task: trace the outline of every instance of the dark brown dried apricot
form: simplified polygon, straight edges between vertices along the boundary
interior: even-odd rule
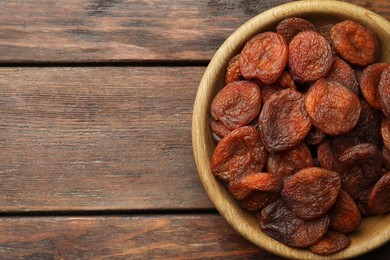
[[[306,96],[305,105],[306,110],[308,113],[311,120],[312,124],[327,134],[332,135],[339,135],[347,132],[354,128],[359,119],[361,108],[358,97],[350,90],[336,82],[321,79],[312,85],[312,86]]]
[[[330,255],[338,252],[344,249],[349,246],[351,242],[349,238],[344,234],[339,232],[329,231],[317,242],[317,243],[309,247],[309,250],[314,253],[320,255]]]
[[[258,191],[277,192],[281,190],[282,185],[282,181],[280,177],[275,174],[261,172],[259,173],[251,172],[240,177],[232,181],[228,185],[228,189],[231,194],[238,200],[242,200],[247,198],[251,196],[254,192]]]
[[[230,181],[249,171],[261,172],[266,163],[268,154],[264,146],[256,129],[250,126],[245,126],[234,130],[220,141],[217,145],[213,153],[211,160],[211,168],[214,175],[224,181]]]
[[[361,192],[374,184],[382,175],[383,158],[381,153],[375,145],[370,143],[363,143],[352,147],[344,151],[339,160],[340,171],[339,172],[342,179],[342,188],[349,193],[353,199],[359,198]]]
[[[387,170],[390,170],[390,150],[385,146],[383,146],[382,154],[383,156],[385,166]]]
[[[239,55],[240,54],[236,55],[230,60],[228,64],[226,73],[225,78],[225,85],[226,85],[234,81],[239,81],[241,78],[240,70],[239,65]]]
[[[389,149],[390,149],[390,119],[386,119],[386,118],[382,120],[381,127],[381,134],[384,145]]]
[[[378,89],[378,85],[381,77],[382,72],[390,65],[386,63],[376,63],[367,67],[363,70],[360,78],[359,85],[361,92],[368,103],[374,108],[379,110],[382,108]]]
[[[293,38],[299,33],[307,30],[311,30],[316,31],[316,29],[312,23],[307,20],[301,18],[293,17],[291,18],[287,18],[283,20],[277,25],[276,29],[277,33],[281,34],[286,40],[288,44],[289,43],[290,43]]]
[[[290,246],[301,248],[305,248],[314,244],[322,238],[328,229],[329,221],[329,217],[326,215],[316,219],[308,221],[303,220],[295,216],[293,212],[286,206],[284,202],[280,199],[264,208],[261,213],[260,222],[260,229],[267,234],[278,241]]]
[[[304,168],[313,166],[313,159],[309,149],[305,144],[306,143],[302,143],[298,146],[288,151],[277,153],[273,153],[269,155],[267,162],[267,171],[273,174],[283,177],[291,175],[300,170]]]
[[[330,222],[329,227],[336,231],[347,233],[356,230],[359,226],[361,222],[361,217],[359,209],[354,201],[350,195],[345,191],[341,190],[335,203],[331,209],[328,213],[330,218]]]
[[[377,36],[367,28],[356,22],[351,20],[346,20],[334,25],[331,31],[331,37],[334,48],[339,55],[350,64],[360,66],[366,66],[371,64],[377,61],[379,52],[379,42]]]
[[[302,142],[310,130],[311,126],[310,120],[304,107],[304,96],[299,92],[289,89],[285,89],[272,95],[264,105],[259,118],[259,123],[261,126],[261,137],[268,151],[273,152],[285,151],[295,147]]]
[[[239,63],[240,61],[240,72],[243,77],[249,79],[254,78],[259,80],[266,84],[271,84],[277,81],[277,80],[282,73],[287,63],[288,55],[288,47],[286,41],[280,34],[272,32],[265,32],[255,36],[247,42],[240,54]]]
[[[382,176],[374,186],[369,197],[368,201],[368,205],[370,209],[379,214],[385,213],[390,211],[390,172],[387,172]]]
[[[326,134],[325,133],[314,126],[313,125],[310,131],[306,137],[305,139],[305,143],[308,145],[317,145],[324,141],[326,136]]]
[[[317,30],[328,42],[332,47],[331,32],[331,31],[334,25],[332,24],[325,24],[317,28]]]
[[[378,90],[381,103],[382,109],[386,116],[390,118],[390,67],[389,65],[382,73],[378,86]]]
[[[335,202],[341,189],[341,183],[340,176],[335,172],[324,169],[322,168],[310,167],[301,170],[289,177],[285,179],[281,195],[286,204],[297,217],[307,220],[315,219],[322,216],[328,212]]]
[[[358,96],[360,91],[359,90],[359,84],[355,75],[355,73],[353,69],[346,62],[341,59],[335,56],[333,64],[329,72],[325,78],[329,81],[335,81],[346,87],[356,94]]]
[[[350,132],[346,134],[346,136],[357,139],[361,143],[372,143],[378,145],[380,140],[380,127],[382,116],[381,112],[372,108],[365,100],[361,100],[361,111],[360,115],[359,120],[354,128]]]
[[[312,82],[326,76],[332,66],[333,58],[331,47],[324,37],[315,31],[305,31],[300,33],[290,42],[289,47],[288,65],[289,71],[293,79],[301,83]]]
[[[359,196],[356,200],[356,203],[362,215],[367,216],[373,216],[378,214],[376,213],[369,208],[368,203],[369,197],[373,188],[373,186],[370,187],[365,189],[361,192],[360,192]]]
[[[254,193],[249,197],[239,202],[242,207],[247,210],[252,211],[257,211],[261,210],[267,206],[274,202],[280,198],[280,193],[258,191]]]
[[[257,116],[260,110],[261,100],[260,88],[255,83],[248,81],[235,81],[225,86],[215,97],[211,104],[210,111],[214,120],[220,121],[231,130],[249,123]]]

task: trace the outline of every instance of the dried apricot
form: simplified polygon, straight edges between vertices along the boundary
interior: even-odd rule
[[[381,77],[382,72],[390,65],[386,63],[375,63],[365,68],[362,72],[359,83],[360,89],[366,101],[374,108],[379,110],[382,108],[378,89],[378,85]]]
[[[304,168],[313,166],[313,159],[309,149],[305,144],[306,143],[302,143],[298,146],[288,151],[270,154],[268,158],[266,167],[269,172],[276,175],[283,177],[291,175],[300,170]]]
[[[331,209],[328,213],[330,218],[330,222],[329,227],[335,230],[340,232],[347,233],[353,231],[357,229],[361,222],[361,217],[359,209],[356,204],[352,198],[348,193],[343,190],[341,190],[335,203]]]
[[[276,201],[280,198],[280,193],[270,192],[258,191],[254,193],[249,197],[239,202],[242,207],[247,210],[252,211],[257,211],[261,210],[272,203]]]
[[[236,129],[222,139],[217,145],[213,153],[211,160],[211,168],[214,175],[224,181],[230,181],[240,176],[248,171],[254,171],[261,172],[266,163],[268,154],[264,146],[256,129],[250,126],[245,126]]]
[[[338,252],[344,249],[349,246],[351,242],[349,238],[344,234],[339,232],[329,231],[317,242],[317,243],[309,247],[309,250],[314,253],[320,255],[330,255]]]
[[[322,168],[333,171],[338,171],[338,163],[331,146],[330,141],[326,140],[317,146],[317,152],[318,160]]]
[[[324,141],[326,134],[325,133],[314,126],[313,125],[310,131],[306,137],[305,139],[305,143],[308,145],[317,145]]]
[[[276,29],[277,33],[281,34],[286,40],[289,44],[293,38],[299,33],[303,31],[310,30],[316,31],[316,29],[312,23],[304,19],[295,17],[291,17],[293,18],[287,18],[283,20],[277,25]]]
[[[381,112],[372,108],[365,100],[361,100],[361,111],[359,119],[356,125],[350,132],[346,134],[346,136],[357,139],[361,143],[372,143],[378,145],[380,140],[380,127],[382,116]]]
[[[327,74],[331,68],[333,60],[333,56],[331,48],[329,44],[323,36],[314,31],[305,31],[300,33],[290,42],[289,46],[288,67],[293,79],[301,83],[313,82],[327,75]]]
[[[296,90],[297,88],[297,87],[294,82],[293,78],[291,76],[287,71],[283,71],[283,72],[279,78],[278,79],[276,83],[277,84],[281,87],[284,88],[288,88]]]
[[[390,211],[390,172],[387,172],[380,178],[373,188],[369,197],[368,201],[368,205],[370,209],[379,214],[385,213]]]
[[[234,81],[239,81],[241,78],[240,70],[239,65],[239,55],[240,54],[236,55],[230,60],[228,64],[226,73],[225,78],[225,83],[226,85]]]
[[[311,126],[310,120],[304,107],[304,96],[298,92],[290,89],[285,89],[272,95],[264,105],[259,118],[259,123],[261,126],[261,137],[268,151],[273,152],[285,151],[295,147],[302,142],[310,130]]]
[[[317,28],[317,30],[328,42],[332,47],[331,42],[332,44],[331,35],[331,31],[333,27],[333,24],[325,24]]]
[[[249,79],[254,78],[259,80],[266,84],[271,84],[277,81],[277,80],[282,73],[287,63],[288,55],[288,47],[286,41],[280,34],[272,32],[265,32],[255,36],[248,41],[241,52],[239,60],[240,64],[240,72],[243,77]]]
[[[381,134],[384,145],[389,149],[390,149],[390,119],[383,119],[382,123],[381,124]]]
[[[217,134],[218,137],[222,138],[231,132],[231,130],[225,125],[220,121],[212,119],[210,121],[210,125],[215,134]]]
[[[357,205],[362,215],[367,216],[373,216],[378,214],[372,210],[368,205],[368,203],[369,197],[373,188],[373,186],[368,188],[367,188],[360,192],[359,198],[357,199],[356,200]]]
[[[387,170],[390,170],[390,150],[385,146],[383,146],[382,154],[383,156],[385,166]]]
[[[339,55],[350,64],[360,66],[366,66],[371,64],[377,61],[379,52],[379,42],[377,36],[367,28],[356,22],[351,20],[347,20],[334,25],[331,31],[331,38],[334,48]]]
[[[356,94],[358,96],[360,91],[359,90],[359,84],[355,75],[355,73],[353,69],[346,62],[341,59],[335,56],[333,64],[329,72],[325,78],[329,81],[336,81],[342,85],[346,87]]]
[[[374,184],[382,175],[383,158],[381,153],[376,146],[376,145],[368,143],[362,143],[345,150],[339,159],[340,172],[339,172],[342,179],[342,188],[346,191],[355,199],[359,198],[361,192]]]
[[[339,135],[347,132],[354,128],[359,119],[361,108],[358,97],[350,90],[338,83],[333,81],[328,81],[321,79],[312,85],[312,86],[306,96],[305,105],[307,111],[314,126],[315,126],[327,134],[332,135]]]
[[[282,199],[280,199],[269,205],[262,210],[260,218],[260,229],[267,234],[278,241],[290,246],[301,248],[304,248],[313,245],[321,239],[327,231],[329,223],[329,217],[326,215],[316,219],[308,221],[303,220],[295,216],[293,212],[286,206]]]
[[[378,86],[378,90],[381,103],[383,112],[387,115],[386,116],[390,118],[390,67],[389,65],[382,73]]]
[[[212,118],[215,120],[220,121],[231,130],[249,123],[257,116],[260,110],[261,100],[260,88],[255,83],[248,81],[235,81],[225,86],[215,97],[211,104],[210,110]]]
[[[321,168],[309,167],[299,171],[290,177],[285,179],[281,195],[287,205],[297,217],[307,220],[315,219],[322,216],[327,213],[330,208],[332,207],[336,200],[341,188],[341,181],[339,175],[335,172]]]
[[[275,174],[267,173],[260,172],[260,173],[251,172],[240,177],[232,181],[228,185],[228,189],[231,194],[238,200],[242,200],[247,198],[251,196],[254,192],[258,191],[277,192],[281,191],[282,182],[281,178]]]

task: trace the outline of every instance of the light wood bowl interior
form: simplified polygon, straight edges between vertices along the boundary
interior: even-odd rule
[[[383,61],[390,62],[390,22],[380,16],[368,10],[348,3],[335,1],[298,1],[279,6],[264,12],[258,15],[240,27],[229,37],[215,54],[205,72],[199,86],[194,106],[192,126],[192,140],[195,159],[200,178],[209,197],[219,212],[232,227],[249,241],[270,252],[285,257],[299,259],[337,259],[354,257],[368,252],[384,244],[390,240],[390,214],[365,218],[358,230],[349,235],[352,242],[348,249],[327,257],[321,257],[306,250],[301,250],[289,247],[274,240],[259,230],[258,220],[250,213],[240,208],[233,198],[211,172],[210,159],[215,146],[211,138],[209,123],[209,109],[212,99],[224,84],[224,77],[228,61],[241,50],[246,41],[258,33],[270,30],[275,31],[275,27],[278,22],[288,17],[299,17],[308,19],[315,25],[320,25],[326,23],[334,23],[347,19],[352,19],[368,27],[379,36],[381,44]]]

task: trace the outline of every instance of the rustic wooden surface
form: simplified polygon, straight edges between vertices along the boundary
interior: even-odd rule
[[[288,1],[283,0],[197,1],[145,0],[141,1],[117,0],[68,0],[52,1],[0,0],[0,251],[0,259],[140,258],[218,258],[279,259],[254,246],[241,237],[217,214],[201,186],[194,162],[191,144],[191,113],[196,90],[207,63],[223,41],[241,24],[262,11]],[[349,2],[365,7],[390,20],[390,2],[386,0],[365,1],[355,0]],[[371,258],[383,259],[390,254],[390,243],[367,255]]]

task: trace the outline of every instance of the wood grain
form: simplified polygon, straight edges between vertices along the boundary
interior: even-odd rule
[[[119,62],[181,60],[209,60],[214,53],[222,43],[236,28],[255,15],[274,6],[287,2],[292,0],[258,1],[254,0],[228,1],[200,0],[202,1],[141,0],[61,0],[57,1],[45,0],[30,1],[26,0],[5,0],[0,2],[0,63],[29,62]]]
[[[255,0],[226,1],[204,0],[197,1],[145,0],[141,1],[131,0],[62,0],[58,1],[42,0],[33,1],[21,0],[5,0],[0,2],[0,63],[43,63],[47,62],[64,63],[87,62],[128,62],[151,61],[208,61],[219,47],[232,32],[252,17],[270,8],[292,0],[259,1]],[[346,1],[368,8],[390,20],[390,2],[386,0],[367,1],[359,0]]]
[[[198,83],[204,71],[204,67],[78,67],[60,68],[39,67],[35,68],[0,68],[0,212],[19,211],[115,210],[176,209],[194,209],[213,208],[200,182],[193,158],[191,139],[191,122],[192,108]]]
[[[211,214],[204,215],[126,216],[96,217],[68,217],[0,218],[0,259],[7,259],[100,259],[111,258],[152,259],[158,258],[171,259],[204,259],[208,258],[219,259],[282,259],[263,250],[248,242],[237,234],[220,216]],[[389,244],[367,255],[368,259],[383,259],[390,254],[390,244]]]
[[[7,259],[11,254],[13,259],[18,258],[51,259],[92,259],[111,258],[152,259],[158,258],[203,259],[210,257],[221,258],[280,259],[260,249],[246,241],[241,237],[220,217],[216,215],[203,215],[199,216],[183,215],[169,216],[104,217],[71,217],[65,218],[61,217],[41,218],[10,218],[0,219],[0,259]]]

